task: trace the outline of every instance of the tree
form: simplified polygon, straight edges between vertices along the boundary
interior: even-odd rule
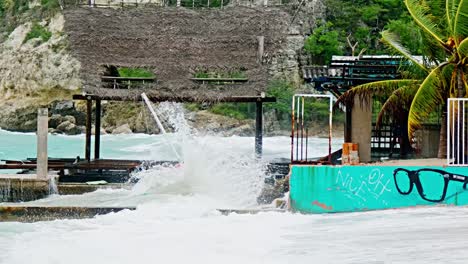
[[[341,45],[339,41],[339,32],[330,28],[334,25],[329,22],[316,28],[310,36],[306,40],[304,47],[306,51],[307,51],[318,60],[318,63],[323,63],[327,64],[330,62],[332,55],[342,55],[342,49]]]
[[[426,73],[424,77],[412,79],[417,84],[417,89],[409,88],[405,80],[398,80],[393,83],[389,81],[368,84],[364,86],[356,87],[343,95],[348,97],[359,94],[377,94],[384,90],[391,93],[385,104],[391,105],[399,101],[397,95],[404,92],[409,98],[413,97],[408,111],[407,124],[408,138],[412,138],[416,129],[420,128],[421,124],[431,115],[435,109],[441,105],[445,105],[446,99],[450,97],[466,97],[468,88],[466,77],[468,70],[468,0],[431,0],[427,1],[411,0],[404,0],[405,5],[412,19],[422,31],[425,55],[432,64],[426,66],[423,62],[416,60],[406,47],[402,46],[397,35],[388,30],[382,32],[382,38],[385,43],[397,51]],[[445,157],[445,148],[447,144],[446,126],[446,115],[443,116],[438,158]],[[402,104],[401,108],[405,109],[407,105]],[[410,91],[414,91],[413,95]]]

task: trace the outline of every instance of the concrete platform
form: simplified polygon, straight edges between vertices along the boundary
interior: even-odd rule
[[[5,222],[28,222],[47,221],[61,219],[76,219],[91,218],[97,215],[101,215],[126,210],[135,210],[135,207],[65,207],[43,206],[0,206],[0,221]]]
[[[130,189],[134,185],[130,184],[120,184],[110,183],[102,185],[91,185],[84,183],[59,183],[57,186],[59,194],[62,195],[76,195],[95,191],[99,189]]]
[[[57,175],[51,174],[47,180],[37,178],[36,174],[0,174],[0,202],[23,202],[36,200],[44,198],[58,190],[59,195],[77,195],[95,191],[99,189],[130,189],[134,184],[120,183],[111,183],[95,185],[84,183],[58,183],[54,186],[53,182],[57,182]]]
[[[50,194],[51,186],[51,180],[57,175],[50,175],[48,179],[38,179],[36,174],[0,174],[0,202],[11,202],[28,201],[40,199],[45,197]]]

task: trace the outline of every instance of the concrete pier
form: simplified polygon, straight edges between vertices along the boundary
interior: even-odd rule
[[[40,178],[35,174],[24,175],[16,174],[9,175],[5,174],[6,175],[0,175],[0,202],[19,202],[30,201],[40,199],[45,197],[50,194],[50,176],[44,179]]]
[[[38,109],[37,128],[37,178],[45,180],[48,176],[48,153],[47,149],[48,123],[48,110],[49,109],[45,108]]]
[[[92,207],[54,206],[0,206],[0,222],[26,222],[47,221],[59,219],[74,219],[91,218],[96,216],[124,210],[135,210],[135,207]]]

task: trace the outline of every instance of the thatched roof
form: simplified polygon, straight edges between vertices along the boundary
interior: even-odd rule
[[[196,10],[164,7],[166,8],[140,8],[122,9],[100,8],[74,8],[65,10],[65,30],[69,37],[72,52],[81,63],[85,93],[111,97],[119,97],[130,100],[138,98],[143,90],[152,98],[181,100],[188,98],[197,101],[221,101],[234,96],[255,97],[265,90],[269,79],[268,70],[268,62],[281,50],[287,36],[290,14],[275,8],[260,8],[234,7],[222,9],[212,9]],[[130,67],[145,67],[152,70],[157,77],[157,82],[143,89],[104,89],[100,78],[104,73],[105,65],[112,65]],[[228,85],[201,84],[190,80],[196,72],[203,69],[223,72],[245,70],[245,74],[248,79],[247,83]],[[264,36],[264,56],[262,64],[258,60],[258,36]]]

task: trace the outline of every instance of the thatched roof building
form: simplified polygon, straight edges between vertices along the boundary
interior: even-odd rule
[[[154,100],[195,101],[230,101],[238,97],[250,98],[259,97],[266,89],[269,78],[268,70],[270,59],[280,53],[288,34],[290,15],[286,12],[276,8],[264,8],[233,7],[222,9],[209,9],[193,10],[182,8],[147,8],[118,9],[106,8],[72,8],[65,10],[65,30],[68,35],[72,51],[81,63],[82,75],[84,82],[84,92],[108,99],[132,100],[140,97],[141,92],[145,92]],[[154,72],[157,81],[142,88],[120,89],[104,88],[101,77],[108,74],[106,66],[129,67],[144,67]],[[229,72],[242,72],[248,80],[238,84],[227,84],[205,83],[191,79],[200,71]],[[259,47],[259,35],[264,37],[263,49]]]

